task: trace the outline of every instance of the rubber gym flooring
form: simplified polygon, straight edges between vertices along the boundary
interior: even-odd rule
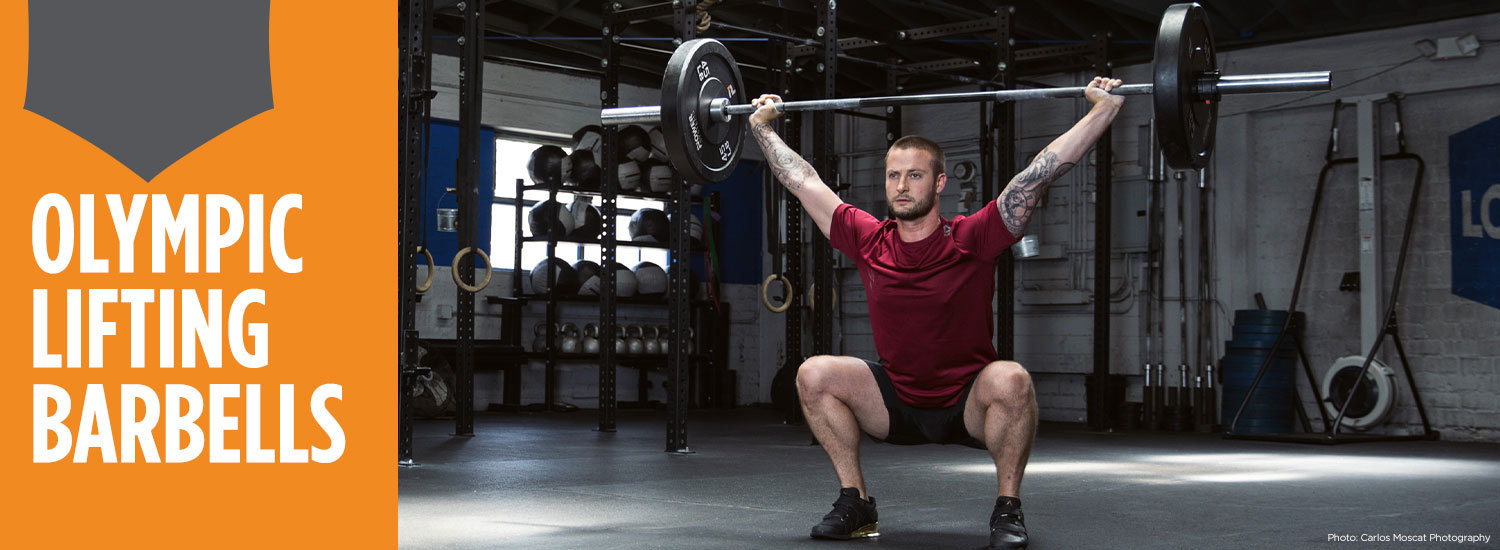
[[[848,542],[811,540],[807,532],[830,508],[838,489],[830,464],[802,426],[784,426],[772,409],[691,411],[688,423],[689,456],[663,452],[666,414],[661,411],[621,410],[616,433],[595,433],[596,412],[479,414],[473,438],[454,437],[452,420],[418,420],[413,452],[419,466],[399,468],[399,541],[402,548],[718,549],[739,548],[982,548],[986,542],[988,517],[995,498],[994,468],[986,452],[958,446],[891,446],[864,441],[861,450],[869,493],[878,500],[881,537]],[[1216,435],[1137,431],[1094,434],[1081,425],[1043,423],[1027,469],[1022,496],[1033,548],[1210,548],[1433,547],[1434,535],[1489,535],[1487,543],[1435,542],[1442,547],[1500,547],[1500,444],[1448,442],[1383,442],[1328,446],[1221,439]],[[1361,536],[1425,536],[1429,542],[1358,542]],[[1352,535],[1356,543],[1330,541],[1330,535]]]

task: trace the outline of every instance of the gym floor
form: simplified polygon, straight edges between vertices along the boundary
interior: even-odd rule
[[[982,548],[995,495],[994,465],[983,451],[957,446],[891,446],[864,441],[862,453],[868,489],[879,505],[881,537],[840,543],[809,539],[808,530],[830,509],[838,488],[831,467],[804,427],[783,425],[773,409],[690,411],[688,433],[691,456],[664,452],[665,412],[620,410],[617,433],[595,433],[596,412],[479,414],[473,438],[452,437],[452,420],[418,420],[413,453],[419,466],[400,469],[399,541],[402,548],[761,548],[806,547]],[[1425,535],[1500,535],[1500,445],[1488,443],[1390,442],[1330,446],[1231,440],[1214,435],[1159,432],[1091,433],[1082,425],[1042,423],[1026,474],[1022,497],[1033,548],[1287,548],[1328,546],[1332,535]],[[1355,546],[1404,547],[1398,542],[1356,542]]]

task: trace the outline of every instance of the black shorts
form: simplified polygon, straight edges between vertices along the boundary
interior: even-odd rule
[[[964,411],[968,395],[972,388],[974,379],[965,384],[957,403],[951,407],[933,409],[913,407],[901,401],[892,382],[881,363],[866,360],[876,380],[885,406],[889,412],[890,429],[885,439],[871,438],[878,442],[902,445],[914,445],[931,443],[946,444],[959,444],[980,449],[986,448],[983,442],[969,435],[964,424]]]

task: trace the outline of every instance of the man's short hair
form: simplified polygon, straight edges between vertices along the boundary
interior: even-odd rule
[[[946,158],[941,148],[936,142],[917,135],[908,135],[897,140],[888,148],[887,158],[891,151],[899,149],[915,149],[928,152],[932,160],[934,177],[945,173]]]

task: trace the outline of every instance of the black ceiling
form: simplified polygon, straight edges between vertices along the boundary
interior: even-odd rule
[[[994,33],[955,34],[940,40],[898,43],[896,33],[901,30],[990,18],[1002,6],[1013,6],[1018,50],[1077,45],[1097,33],[1108,33],[1110,57],[1116,65],[1148,61],[1161,13],[1173,0],[844,0],[838,9],[838,37],[880,40],[881,45],[850,50],[845,54],[873,61],[900,60],[904,63],[957,61],[933,72],[977,80],[994,79],[994,70],[984,71],[964,60],[985,60],[994,53]],[[1204,0],[1217,46],[1223,50],[1427,22],[1500,11],[1500,0]],[[487,55],[492,61],[586,74],[599,74],[602,55],[603,2],[597,0],[486,0]],[[723,0],[706,10],[715,25],[698,36],[724,39],[740,64],[750,90],[767,89],[767,72],[757,69],[769,64],[773,46],[749,38],[765,38],[748,28],[806,39],[815,38],[817,2],[806,0]],[[620,64],[622,82],[656,87],[673,46],[670,18],[634,22],[623,35],[624,52]],[[838,65],[837,95],[850,96],[890,93],[886,85],[887,66],[843,58]],[[462,27],[454,0],[437,0],[434,50],[456,54],[454,39]],[[1087,58],[1063,55],[1018,63],[1021,75],[1087,68]],[[905,92],[957,85],[959,80],[928,74],[906,75],[900,79]],[[807,55],[795,65],[805,76],[814,74],[815,59]],[[647,0],[617,0],[625,9],[661,3]]]

